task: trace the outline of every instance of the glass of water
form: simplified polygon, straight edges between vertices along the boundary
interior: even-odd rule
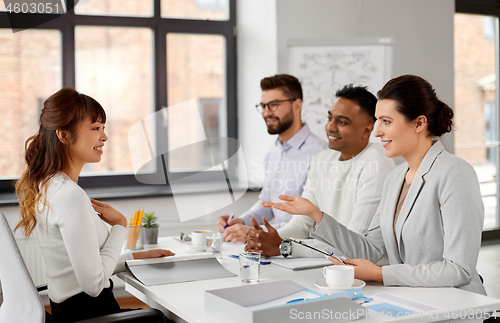
[[[254,283],[259,281],[260,277],[260,257],[261,257],[260,253],[252,252],[247,252],[239,254],[240,273],[240,277],[242,282],[250,283]]]
[[[206,251],[208,252],[212,252],[212,253],[215,257],[219,259],[222,258],[222,248],[223,240],[222,235],[218,234],[215,234],[211,235],[207,235],[206,240]]]

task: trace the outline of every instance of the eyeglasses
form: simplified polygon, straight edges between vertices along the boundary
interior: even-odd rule
[[[255,106],[258,112],[261,113],[265,110],[266,106],[267,106],[268,109],[273,112],[276,111],[282,102],[294,101],[298,99],[288,99],[286,100],[277,100],[269,102],[266,104],[260,103]]]

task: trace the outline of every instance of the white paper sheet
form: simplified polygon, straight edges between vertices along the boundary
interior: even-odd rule
[[[362,305],[371,310],[367,312],[367,317],[376,318],[391,321],[409,317],[422,318],[429,317],[435,315],[440,311],[445,309],[436,306],[416,301],[389,293],[382,293],[369,298],[373,299]]]

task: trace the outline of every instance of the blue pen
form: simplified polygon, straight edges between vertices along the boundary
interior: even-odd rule
[[[228,223],[233,219],[234,219],[235,215],[235,212],[232,212],[226,223],[226,224],[223,229],[223,231],[228,227]]]
[[[334,252],[326,248],[325,249],[326,253],[329,253],[328,257],[329,256],[331,256],[335,258],[346,265],[347,265],[343,259],[334,254]]]
[[[300,298],[292,300],[291,300],[287,302],[287,304],[292,303],[293,303],[306,300],[305,298]]]
[[[260,264],[263,265],[267,265],[271,264],[271,261],[262,261],[261,259]],[[228,255],[228,257],[236,259],[239,259],[239,256],[237,255]]]

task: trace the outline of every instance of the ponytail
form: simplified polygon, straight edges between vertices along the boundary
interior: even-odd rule
[[[22,227],[25,236],[29,237],[37,224],[36,211],[36,207],[42,198],[40,191],[46,184],[47,180],[43,181],[42,186],[38,184],[42,182],[38,177],[42,174],[38,171],[43,163],[40,152],[40,135],[36,134],[27,140],[25,146],[25,160],[27,165],[31,165],[24,172],[21,177],[16,183],[15,191],[18,198],[21,216],[21,219],[15,228],[15,230]],[[43,207],[47,206],[46,205],[45,201],[43,201]]]

